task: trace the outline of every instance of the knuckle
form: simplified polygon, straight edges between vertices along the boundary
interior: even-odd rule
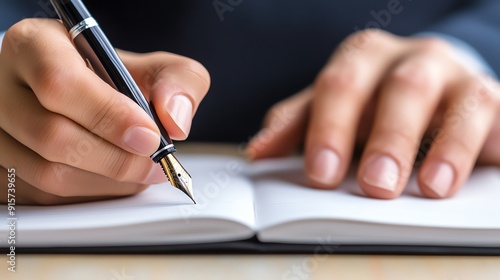
[[[361,79],[360,71],[358,71],[358,67],[352,65],[348,67],[336,67],[336,69],[329,69],[320,73],[316,81],[314,86],[316,92],[335,92],[335,94],[352,94],[361,93],[363,88],[363,83]]]
[[[62,197],[66,197],[71,195],[67,187],[67,182],[64,176],[71,176],[71,174],[66,174],[71,172],[69,167],[61,164],[50,162],[46,162],[39,165],[36,170],[34,174],[34,185],[43,191],[50,194],[55,195]]]
[[[445,40],[438,38],[432,37],[428,37],[430,38],[424,38],[420,39],[420,42],[419,47],[422,52],[426,53],[439,54],[441,55],[450,52],[451,49],[449,45]]]
[[[481,79],[476,83],[478,84],[475,91],[473,91],[473,96],[478,98],[483,103],[490,104],[496,108],[500,108],[500,86],[496,80],[490,79]]]
[[[211,80],[210,75],[207,69],[199,62],[193,59],[185,57],[180,57],[176,62],[176,66],[188,72],[193,74],[197,79],[197,83],[202,85],[203,88],[206,92],[210,86]]]
[[[264,124],[265,126],[269,126],[275,119],[279,117],[279,116],[283,110],[285,110],[287,105],[285,101],[280,101],[272,106],[267,112],[264,118]]]
[[[354,33],[350,35],[345,39],[343,43],[342,43],[345,48],[351,46],[359,48],[366,46],[368,44],[373,45],[371,44],[380,45],[385,45],[385,43],[389,41],[390,35],[386,32],[382,30],[378,29],[373,29],[369,28],[369,29],[362,30]]]
[[[53,60],[49,60],[45,58],[40,58],[40,61],[34,65],[33,70],[37,79],[35,82],[37,86],[35,94],[36,94],[41,104],[46,108],[52,111],[58,111],[57,108],[62,105],[61,100],[65,100],[65,96],[70,89],[69,85],[73,75],[62,62],[57,62]]]
[[[476,152],[477,147],[471,145],[470,141],[467,140],[466,137],[458,137],[454,139],[454,149],[458,155],[465,155],[469,156],[477,154],[477,150]]]
[[[13,43],[20,42],[28,42],[34,39],[37,32],[37,20],[33,19],[23,19],[12,26],[6,31],[5,38],[12,41]]]
[[[435,77],[434,70],[435,68],[431,60],[425,59],[413,59],[415,60],[408,61],[400,65],[391,73],[389,77],[389,81],[396,84],[409,89],[414,89],[409,92],[417,92],[420,94],[434,94],[437,84]]]
[[[367,29],[365,30],[359,31],[352,34],[347,37],[344,42],[349,45],[357,46],[361,44],[365,43],[365,41],[369,39],[372,40],[378,38],[379,34],[379,30],[371,29]]]
[[[387,141],[387,143],[392,143],[392,147],[399,147],[399,151],[407,151],[413,153],[417,151],[420,145],[420,137],[416,135],[412,128],[405,127],[401,125],[397,126],[389,124],[377,131],[377,135],[381,135],[380,141]]]
[[[61,154],[61,147],[65,147],[68,145],[69,141],[67,122],[59,118],[53,118],[52,120],[48,121],[48,123],[42,126],[36,133],[37,133],[36,139],[39,139],[38,143],[35,148],[39,154],[47,160],[52,161],[59,161]]]
[[[341,145],[348,144],[344,141],[353,136],[353,131],[352,126],[340,120],[330,119],[332,120],[324,120],[320,123],[314,124],[314,130],[319,132],[314,134],[310,133],[307,137],[313,136],[317,144],[318,143],[324,143],[329,146],[333,147],[337,147]],[[347,138],[340,139],[334,135],[342,135]]]
[[[124,182],[129,181],[132,173],[135,177],[139,173],[140,169],[136,163],[134,156],[130,156],[125,152],[117,149],[114,153],[110,158],[115,159],[112,161],[108,161],[109,166],[107,167],[109,176],[112,179],[119,182]]]
[[[126,117],[125,112],[130,111],[125,108],[129,107],[124,103],[120,103],[117,99],[111,97],[99,103],[101,104],[96,104],[94,116],[90,120],[88,126],[89,130],[101,136],[109,129],[112,124],[119,124],[119,120]]]
[[[199,79],[199,83],[202,85],[203,91],[208,91],[209,87],[210,89],[211,79],[208,70],[198,62],[193,60],[190,60],[189,67],[186,67],[187,70],[192,73]]]
[[[379,38],[381,35],[382,30],[378,29],[369,28],[358,32],[357,32],[355,36],[365,36],[373,38]]]
[[[277,116],[281,112],[287,107],[287,103],[286,100],[282,100],[284,101],[281,101],[272,105],[268,111],[267,115],[271,118]]]

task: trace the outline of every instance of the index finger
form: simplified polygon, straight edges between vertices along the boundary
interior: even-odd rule
[[[39,101],[46,109],[65,116],[74,121],[93,133],[130,152],[140,155],[148,156],[156,150],[159,144],[160,134],[157,126],[147,113],[143,110],[129,98],[114,89],[91,71],[73,45],[65,28],[59,21],[54,20],[50,21],[44,20],[44,28],[39,30],[36,35],[25,38],[24,26],[34,20],[19,22],[7,32],[6,37],[27,42],[12,53],[12,57],[15,61],[14,67],[18,76],[33,90]]]
[[[380,31],[364,31],[351,37],[342,44],[348,48],[357,48],[352,45],[353,40],[370,40],[365,47],[353,55],[349,55],[342,46],[334,55],[332,59],[320,74],[315,83],[309,127],[306,142],[306,172],[314,187],[329,188],[336,187],[343,178],[349,165],[359,123],[367,103],[374,93],[380,80],[389,66],[396,52],[392,50],[397,42],[394,38]]]

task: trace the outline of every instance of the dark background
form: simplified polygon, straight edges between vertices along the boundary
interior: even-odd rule
[[[375,14],[387,9],[390,0],[323,0],[317,1],[291,0],[280,2],[275,1],[253,0],[190,1],[184,0],[169,1],[85,0],[86,5],[117,48],[140,52],[163,50],[191,57],[201,62],[211,73],[212,85],[195,118],[189,140],[202,141],[245,142],[258,130],[265,113],[270,106],[309,85],[339,43],[348,35],[372,22],[377,22]],[[422,1],[400,0],[402,11],[398,14],[392,14],[390,20],[385,20],[383,28],[399,35],[410,35],[424,31],[434,31],[446,33],[463,39],[480,51],[498,73],[500,62],[495,50],[500,44],[499,1],[456,1],[450,0]],[[0,0],[0,30],[4,30],[21,18],[42,16],[47,0]],[[224,3],[233,10],[224,11],[222,20],[213,3]],[[230,3],[240,4],[231,8]]]

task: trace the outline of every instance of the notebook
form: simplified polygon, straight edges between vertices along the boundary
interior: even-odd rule
[[[400,198],[392,200],[380,200],[365,197],[358,185],[352,172],[338,190],[319,190],[308,188],[303,172],[303,160],[298,157],[268,160],[250,163],[238,157],[211,155],[179,155],[180,159],[192,176],[196,206],[182,193],[167,183],[152,186],[145,191],[135,196],[107,201],[50,207],[20,206],[16,207],[17,221],[17,247],[24,248],[120,247],[130,248],[140,246],[177,246],[173,248],[196,248],[197,244],[228,244],[250,240],[265,249],[265,244],[300,245],[324,245],[329,246],[356,245],[394,246],[437,246],[487,248],[500,248],[500,169],[492,167],[476,169],[461,191],[454,198],[442,200],[428,199],[421,196],[415,178],[411,178],[410,183]],[[8,228],[2,227],[1,247],[7,248]],[[7,221],[7,211],[0,211],[0,218]]]

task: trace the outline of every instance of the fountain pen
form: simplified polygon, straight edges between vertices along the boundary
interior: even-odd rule
[[[51,0],[52,5],[63,23],[69,32],[76,48],[89,67],[91,67],[98,76],[118,91],[135,101],[156,123],[161,133],[159,149],[150,157],[154,162],[160,164],[169,180],[172,185],[183,192],[195,203],[193,196],[192,183],[192,179],[190,175],[173,154],[176,150],[173,143],[158,117],[154,107],[152,103],[148,103],[141,91],[122,62],[111,44],[101,29],[96,21],[91,15],[81,0]]]

